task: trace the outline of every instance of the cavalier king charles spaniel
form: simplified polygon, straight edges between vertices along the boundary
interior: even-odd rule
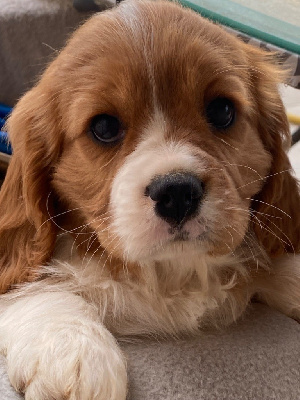
[[[0,350],[7,358],[8,375],[15,390],[25,393],[25,400],[65,399],[92,400],[125,400],[127,388],[126,361],[115,339],[130,335],[149,335],[157,337],[178,337],[210,326],[224,326],[238,319],[253,298],[263,302],[293,318],[300,319],[300,206],[299,186],[286,154],[290,140],[289,127],[277,87],[284,75],[274,62],[274,56],[245,44],[192,11],[173,3],[162,1],[128,1],[111,10],[95,15],[75,32],[65,47],[48,67],[35,87],[21,98],[7,123],[10,138],[14,151],[0,195]]]

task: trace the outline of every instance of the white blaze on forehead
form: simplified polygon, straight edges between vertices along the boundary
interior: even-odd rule
[[[143,26],[142,27],[141,21],[142,17],[141,16],[141,11],[139,5],[135,2],[126,2],[126,3],[125,7],[124,4],[120,4],[117,10],[119,12],[121,19],[124,23],[127,29],[130,29],[132,33],[140,33]],[[112,15],[115,15],[115,11],[114,11]]]
[[[142,149],[146,146],[148,148],[151,146],[156,146],[160,144],[165,143],[165,136],[167,129],[167,121],[165,116],[161,110],[155,106],[155,110],[153,115],[149,123],[143,131],[141,137],[139,145],[136,149]]]
[[[156,109],[158,108],[157,93],[156,81],[155,81],[153,61],[154,37],[154,29],[153,25],[146,16],[146,19],[143,12],[138,2],[126,2],[126,4],[121,4],[118,9],[122,23],[119,28],[124,31],[124,35],[130,35],[132,39],[132,47],[145,58],[145,66],[152,91],[152,95],[154,107]]]
[[[143,132],[141,141],[133,152],[127,158],[114,179],[111,192],[110,205],[113,217],[113,228],[121,239],[123,249],[126,251],[129,260],[137,260],[144,256],[147,250],[157,244],[158,236],[162,242],[169,237],[168,224],[158,218],[155,214],[152,200],[145,195],[145,190],[155,176],[167,174],[174,171],[183,171],[201,175],[205,166],[193,152],[193,147],[179,140],[167,140],[165,136],[167,124],[162,113],[157,113],[150,123]]]

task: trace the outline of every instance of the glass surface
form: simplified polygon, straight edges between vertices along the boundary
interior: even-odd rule
[[[256,11],[274,18],[296,26],[300,27],[300,0],[232,0],[233,2],[249,8]]]
[[[204,16],[223,24],[245,33],[251,36],[295,53],[300,54],[300,0],[263,0],[265,1],[257,0],[180,0],[181,3],[197,11]]]

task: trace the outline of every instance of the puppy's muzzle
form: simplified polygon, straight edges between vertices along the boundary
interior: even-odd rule
[[[188,173],[172,173],[163,176],[159,176],[153,179],[149,186],[146,186],[145,195],[150,197],[155,203],[155,211],[158,216],[173,226],[180,226],[189,219],[190,219],[196,214],[198,210],[204,195],[204,186],[203,182],[193,175]]]

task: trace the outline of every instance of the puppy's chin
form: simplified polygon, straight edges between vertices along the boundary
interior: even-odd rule
[[[142,263],[165,262],[172,262],[172,263],[184,260],[187,261],[194,257],[198,258],[202,258],[206,256],[207,252],[207,247],[202,241],[198,240],[193,240],[195,241],[180,239],[177,239],[167,242],[163,245],[157,246],[149,249],[149,253],[139,260]]]
[[[173,263],[176,265],[183,265],[188,264],[192,260],[198,260],[213,256],[214,257],[225,256],[232,253],[233,250],[230,247],[224,240],[223,236],[218,237],[204,227],[200,234],[196,236],[192,235],[187,229],[176,230],[171,232],[171,228],[167,228],[168,234],[164,231],[156,230],[156,236],[149,237],[145,235],[141,240],[137,240],[133,242],[129,239],[125,240],[116,239],[118,246],[114,246],[112,252],[120,259],[127,262],[143,265],[151,265],[156,262]],[[237,248],[243,240],[243,235],[239,235],[240,240],[235,242]]]

